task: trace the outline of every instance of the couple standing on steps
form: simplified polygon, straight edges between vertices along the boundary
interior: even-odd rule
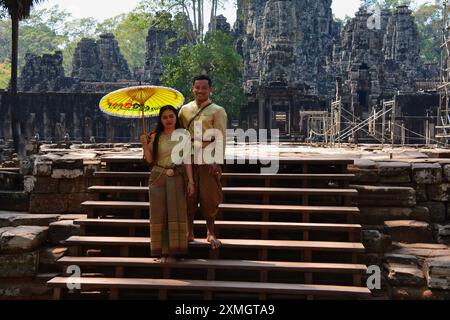
[[[224,160],[226,140],[227,115],[224,109],[211,101],[212,83],[211,79],[205,75],[194,77],[192,84],[192,90],[195,100],[183,106],[179,112],[172,106],[166,106],[161,108],[156,129],[148,136],[142,135],[141,140],[146,161],[153,166],[149,182],[151,255],[161,257],[161,262],[172,262],[176,256],[186,254],[188,250],[188,242],[194,241],[194,218],[199,205],[207,224],[207,240],[211,245],[212,249],[218,249],[221,245],[214,231],[214,224],[219,205],[223,200],[222,187],[220,182]],[[204,164],[202,160],[198,161],[195,150],[200,151],[202,156],[204,151],[212,149],[214,159],[213,163]],[[179,150],[179,140],[174,134],[177,129],[186,129],[183,149]],[[175,161],[173,154],[181,156],[182,162]],[[217,133],[208,138],[210,130]]]

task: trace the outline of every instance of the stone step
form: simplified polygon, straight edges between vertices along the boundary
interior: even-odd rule
[[[0,254],[5,253],[13,253],[11,254],[29,252],[33,251],[37,249],[41,246],[47,241],[48,233],[48,227],[34,226],[19,226],[17,227],[8,227],[0,228]]]
[[[427,222],[423,222],[412,220],[397,220],[395,221],[385,221],[384,225],[386,226],[388,234],[389,234],[394,242],[413,243],[434,243],[433,235],[431,227]]]
[[[49,214],[31,214],[23,212],[4,211],[0,211],[0,227],[10,227],[23,226],[27,225],[30,226],[48,226],[50,223],[58,221],[61,215]]]

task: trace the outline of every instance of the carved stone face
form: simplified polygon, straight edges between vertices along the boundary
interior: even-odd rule
[[[287,82],[288,75],[295,62],[293,50],[295,45],[296,23],[295,7],[291,1],[267,1],[264,13],[263,35],[262,44],[263,48],[262,63],[262,72],[261,77],[263,82]]]

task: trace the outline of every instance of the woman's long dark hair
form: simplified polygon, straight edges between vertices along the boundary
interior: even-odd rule
[[[153,160],[154,164],[157,162],[159,141],[161,133],[164,131],[164,127],[162,123],[162,116],[164,112],[168,110],[173,111],[176,117],[176,122],[175,129],[179,129],[180,127],[179,119],[178,115],[178,111],[174,106],[170,105],[166,105],[161,108],[159,113],[158,122],[156,128],[151,134],[155,133],[156,135],[153,144]]]

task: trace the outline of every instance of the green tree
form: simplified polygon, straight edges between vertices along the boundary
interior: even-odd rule
[[[29,17],[31,9],[34,5],[38,4],[42,0],[0,0],[0,6],[6,9],[8,13],[11,18],[12,25],[11,40],[12,45],[11,54],[11,72],[10,91],[14,96],[17,92],[17,84],[18,62],[19,29],[19,21],[23,20]]]
[[[62,45],[63,53],[63,64],[66,75],[71,75],[72,71],[72,67],[73,55],[77,46],[78,42],[83,38],[95,38],[99,34],[98,23],[94,18],[89,17],[87,18],[69,20],[65,21],[64,26],[64,44]]]
[[[239,54],[235,51],[232,38],[228,35],[222,32],[214,32],[206,34],[204,42],[193,45],[186,45],[180,48],[178,55],[163,58],[165,70],[162,79],[164,85],[176,88],[181,91],[187,100],[192,100],[193,96],[191,90],[192,78],[196,75],[203,73],[210,75],[213,80],[213,97],[214,101],[223,106],[232,117],[236,118],[244,100],[244,94],[241,86],[243,67],[242,59]]]
[[[21,23],[19,27],[20,36],[19,40],[18,61],[19,70],[23,67],[25,54],[28,52],[39,55],[46,53],[52,53],[56,50],[63,50],[67,42],[67,32],[65,26],[68,18],[71,18],[71,15],[65,11],[61,10],[56,6],[50,9],[46,9],[34,10],[28,19]],[[0,21],[0,62],[10,57],[9,49],[11,46],[11,38],[7,35],[11,34],[11,28],[9,20],[4,19]]]
[[[114,33],[118,26],[120,24],[124,21],[127,15],[125,14],[120,14],[120,15],[110,18],[106,19],[102,22],[99,22],[96,27],[96,31],[94,31],[98,34],[110,33]]]
[[[386,9],[395,9],[397,6],[404,5],[410,6],[411,5],[413,1],[411,0],[361,0],[361,6],[365,7],[366,8],[370,8],[375,9],[373,8]]]
[[[439,0],[437,0],[432,3],[426,3],[421,5],[415,10],[414,15],[421,37],[421,57],[424,62],[438,62],[440,55],[440,44],[442,40],[442,6]]]
[[[13,135],[14,146],[16,150],[21,153],[23,152],[21,145],[23,148],[24,143],[18,140],[21,139],[18,131],[18,124],[16,119],[17,93],[17,84],[18,62],[19,29],[19,21],[23,20],[29,17],[31,9],[34,5],[40,2],[40,0],[0,0],[0,7],[6,8],[11,19],[12,23],[11,41],[12,45],[11,54],[11,77],[9,89],[12,98],[11,115],[12,119],[11,119]]]
[[[10,79],[11,65],[8,59],[6,59],[6,60],[0,63],[0,89],[5,89],[9,86],[8,85]]]
[[[121,52],[129,64],[130,69],[143,67],[145,61],[146,47],[146,40],[148,32],[153,16],[149,13],[141,9],[138,9],[124,17],[117,25],[113,33],[119,44]]]

